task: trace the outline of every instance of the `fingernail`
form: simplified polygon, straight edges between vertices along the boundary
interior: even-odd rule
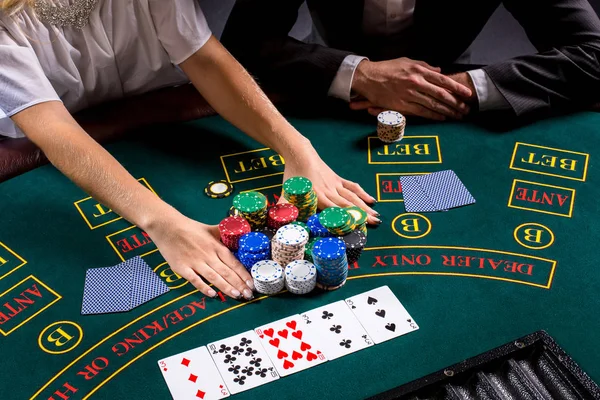
[[[232,296],[236,298],[237,298],[241,297],[241,293],[237,290],[236,289],[232,289],[231,292]]]
[[[374,197],[371,197],[372,204],[373,202],[374,204],[378,202],[377,201]]]
[[[216,297],[217,295],[216,291],[212,289],[209,289],[208,292],[208,296],[211,297]]]
[[[253,281],[249,280],[247,280],[246,283],[249,288],[254,291],[255,289],[255,285],[254,287]]]
[[[244,292],[244,297],[249,300],[250,300],[254,297],[253,296],[252,292],[248,289],[244,289],[243,294]]]
[[[378,225],[382,223],[382,220],[378,218],[376,218],[376,222]]]
[[[376,217],[380,217],[381,216],[379,212],[376,212],[375,215]]]

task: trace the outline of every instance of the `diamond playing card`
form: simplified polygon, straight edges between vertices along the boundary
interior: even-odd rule
[[[407,212],[427,212],[440,211],[425,192],[417,180],[417,176],[402,176],[400,178],[405,208]]]
[[[279,375],[275,369],[265,350],[262,346],[258,337],[254,331],[249,331],[208,344],[207,347],[221,375],[224,379],[231,394],[236,394],[279,379]]]
[[[255,329],[257,335],[279,374],[282,377],[307,369],[327,361],[325,356],[319,347],[315,340],[315,332],[311,329],[302,324],[300,316],[296,314],[287,318],[267,324]]]
[[[374,345],[373,341],[344,301],[339,301],[306,312],[301,314],[302,322],[307,328],[309,327],[317,333],[316,338],[318,344],[329,361],[366,348]]]
[[[415,176],[416,180],[431,201],[438,210],[445,210],[475,203],[475,199],[470,193],[455,173],[451,170],[445,170],[429,174]]]
[[[367,292],[357,295],[345,300],[346,303],[376,344],[380,343],[405,334],[419,329],[417,324],[391,290],[388,286],[383,286]]]
[[[204,346],[174,355],[159,361],[158,364],[172,396],[174,400],[212,400],[221,399],[229,396],[229,392],[212,359],[206,347]]]

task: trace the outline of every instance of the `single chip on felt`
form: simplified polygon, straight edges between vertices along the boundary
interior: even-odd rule
[[[217,181],[212,181],[208,183],[204,190],[205,193],[208,197],[216,199],[221,198],[225,198],[233,193],[233,185],[225,180],[221,180]]]

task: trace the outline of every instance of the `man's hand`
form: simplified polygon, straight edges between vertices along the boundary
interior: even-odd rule
[[[374,115],[383,108],[397,111],[407,115],[412,115],[440,121],[450,118],[455,119],[462,119],[470,110],[465,101],[474,95],[473,90],[451,78],[440,73],[441,69],[433,67],[422,61],[417,61],[406,58],[401,58],[392,60],[379,62],[373,62],[366,60],[361,61],[356,69],[352,84],[352,90],[365,99],[351,102],[350,107],[355,110],[368,109],[370,113]]]

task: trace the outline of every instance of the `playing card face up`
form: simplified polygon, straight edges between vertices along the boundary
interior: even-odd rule
[[[315,337],[319,347],[323,352],[329,361],[366,348],[375,345],[372,340],[348,306],[344,301],[339,301],[334,303],[311,310],[301,314],[302,323],[306,328],[311,330],[316,333]]]
[[[208,350],[227,386],[230,390],[231,394],[239,393],[273,381],[280,378],[267,354],[263,348],[258,337],[254,331],[247,331],[247,332],[214,342],[207,345]]]
[[[325,356],[315,340],[315,332],[311,329],[306,329],[306,327],[301,321],[300,315],[296,315],[256,328],[255,331],[280,376],[284,377],[292,374],[312,367],[327,361]]]
[[[196,400],[200,399],[207,400],[221,399],[229,396],[229,392],[206,347],[204,346],[175,355],[159,361],[158,364],[172,396],[174,400]]]
[[[345,301],[372,339],[377,344],[419,329],[417,324],[387,285],[346,299]]]

